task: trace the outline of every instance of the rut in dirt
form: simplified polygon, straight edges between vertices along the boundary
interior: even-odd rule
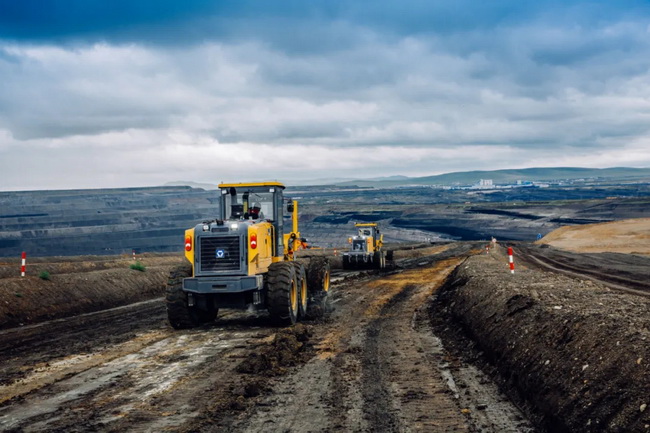
[[[441,368],[443,352],[441,347],[435,347],[436,342],[428,326],[420,326],[427,321],[422,312],[432,289],[421,285],[408,284],[383,307],[378,317],[371,321],[366,329],[362,361],[362,393],[364,402],[363,409],[370,431],[401,432],[413,430],[456,432],[470,432],[470,426],[451,390],[442,379],[443,375]]]
[[[399,431],[401,426],[396,413],[398,409],[394,406],[392,397],[389,390],[390,382],[390,373],[388,364],[382,355],[381,343],[383,331],[389,321],[385,316],[393,314],[400,314],[398,305],[409,298],[415,289],[414,285],[407,285],[405,289],[392,298],[382,311],[382,317],[373,320],[368,326],[365,337],[365,343],[363,352],[362,389],[364,404],[363,409],[372,431]]]

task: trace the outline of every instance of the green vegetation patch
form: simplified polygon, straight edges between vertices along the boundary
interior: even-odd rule
[[[130,269],[136,270],[142,272],[146,271],[146,268],[141,262],[137,261],[136,262],[130,265]]]

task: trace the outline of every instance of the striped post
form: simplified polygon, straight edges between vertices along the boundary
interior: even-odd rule
[[[133,260],[136,261],[136,251],[134,250],[132,250]]]
[[[21,271],[21,277],[24,277],[26,272],[26,252],[22,252],[22,256]]]
[[[514,268],[513,253],[513,249],[512,247],[508,247],[509,265],[511,273],[514,274]]]
[[[486,244],[486,254],[489,254],[489,245],[490,247],[489,243],[487,246]]]

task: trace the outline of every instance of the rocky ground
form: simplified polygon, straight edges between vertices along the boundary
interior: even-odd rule
[[[69,265],[43,262],[37,265],[51,270],[49,282],[33,275],[27,280],[0,272],[0,291],[4,305],[0,315],[5,327],[0,333],[0,430],[18,432],[130,431],[221,432],[429,431],[434,432],[650,432],[648,349],[649,326],[647,289],[638,285],[635,295],[604,286],[598,275],[579,277],[542,267],[543,257],[525,251],[568,254],[552,247],[516,244],[516,274],[510,274],[504,246],[485,251],[485,244],[460,242],[436,246],[411,245],[395,250],[393,267],[386,272],[368,271],[353,272],[333,271],[332,310],[325,319],[285,329],[271,326],[266,315],[225,310],[214,323],[185,332],[170,329],[160,294],[166,270],[178,261],[178,255],[142,257],[146,272],[130,269],[126,256],[115,260],[80,258],[75,262],[76,276]],[[621,254],[621,258],[601,271],[601,277],[616,269],[635,274],[643,257]],[[24,301],[29,290],[34,303],[49,288],[52,297],[42,303],[52,305],[43,314],[28,314]],[[593,268],[595,257],[571,252],[578,275],[581,263]],[[109,310],[99,301],[104,293],[121,306]],[[310,253],[331,255],[336,268],[339,259],[330,249]]]

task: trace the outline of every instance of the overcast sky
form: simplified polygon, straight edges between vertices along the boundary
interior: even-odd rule
[[[455,171],[554,166],[607,167],[650,167],[650,1],[625,1],[309,0],[9,0],[0,2],[0,190],[91,188],[161,185],[175,180],[215,183],[222,181],[278,180],[290,183],[312,178],[432,175]]]

